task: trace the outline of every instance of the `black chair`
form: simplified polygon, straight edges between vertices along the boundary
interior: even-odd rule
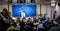
[[[6,31],[10,24],[5,23],[3,19],[0,17],[0,27],[1,31]]]
[[[33,31],[31,26],[28,26],[24,28],[24,31]]]
[[[11,31],[21,31],[19,30],[8,30]]]
[[[21,31],[25,30],[24,29],[25,23],[24,22],[20,22],[20,24],[19,24],[21,28]]]
[[[54,26],[56,27],[52,27],[48,30],[51,31],[60,31],[60,26]]]
[[[46,30],[42,28],[38,30],[36,31],[44,31]]]

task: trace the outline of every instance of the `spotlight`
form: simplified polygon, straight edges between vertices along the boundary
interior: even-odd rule
[[[55,6],[55,0],[51,0],[51,6]]]

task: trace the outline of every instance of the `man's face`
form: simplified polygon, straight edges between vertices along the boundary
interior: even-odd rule
[[[25,12],[24,10],[23,12]]]
[[[20,10],[23,12],[24,12],[24,10]]]

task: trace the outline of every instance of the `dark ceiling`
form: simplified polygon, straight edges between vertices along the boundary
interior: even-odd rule
[[[51,0],[39,0],[39,2],[36,0],[38,4],[39,3],[51,3]],[[9,1],[7,0],[0,0],[0,4],[7,3]],[[59,2],[60,0],[56,0],[54,1]]]

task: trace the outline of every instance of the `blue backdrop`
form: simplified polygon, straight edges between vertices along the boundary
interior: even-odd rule
[[[12,8],[12,16],[16,17],[20,17],[21,15],[21,10],[23,9],[25,12],[25,16],[27,17],[32,16],[36,16],[36,5],[35,4],[33,5],[28,4],[30,5],[25,5],[21,4],[23,5],[13,5]]]

